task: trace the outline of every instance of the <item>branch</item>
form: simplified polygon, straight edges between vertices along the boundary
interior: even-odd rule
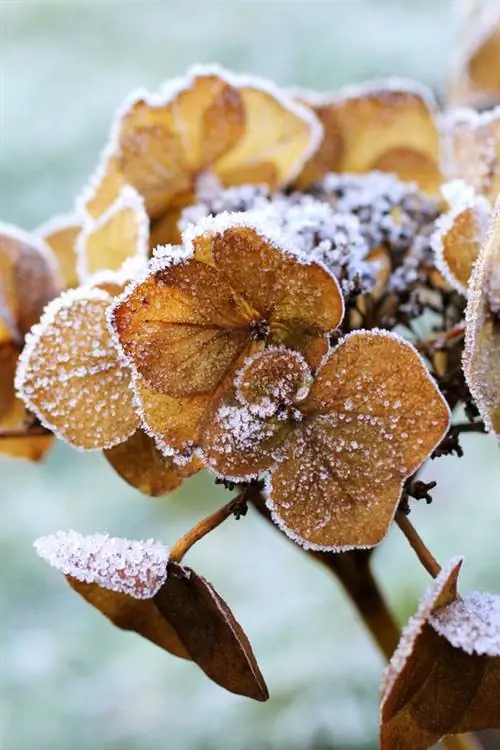
[[[441,571],[441,567],[430,551],[426,546],[409,519],[409,517],[399,510],[396,515],[396,522],[417,555],[421,563],[433,578],[437,577]]]

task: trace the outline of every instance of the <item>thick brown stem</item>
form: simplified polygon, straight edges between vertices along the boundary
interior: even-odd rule
[[[426,546],[409,519],[409,517],[399,510],[396,515],[396,522],[417,555],[421,563],[433,578],[437,577],[441,571],[441,567],[438,562]]]

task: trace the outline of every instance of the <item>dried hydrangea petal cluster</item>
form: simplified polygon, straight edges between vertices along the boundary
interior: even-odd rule
[[[463,560],[459,558],[449,563],[427,591],[416,614],[405,628],[398,648],[392,659],[386,674],[382,690],[381,721],[381,750],[396,748],[411,748],[415,750],[427,750],[443,736],[500,727],[500,692],[498,688],[500,673],[500,597],[489,594],[471,593],[461,598],[457,592],[457,579]]]

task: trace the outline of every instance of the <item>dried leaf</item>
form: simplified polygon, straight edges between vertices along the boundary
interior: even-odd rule
[[[29,336],[22,354],[16,380],[16,386],[28,407],[48,429],[78,448],[90,450],[110,447],[128,438],[140,424],[132,403],[129,370],[121,361],[107,328],[106,314],[112,298],[101,289],[83,288],[67,292],[49,305],[40,323]]]
[[[54,255],[48,245],[40,238],[8,225],[0,224],[0,315],[4,323],[13,331],[17,331],[24,336],[39,319],[45,305],[59,293],[62,287],[62,282]]]
[[[77,287],[79,283],[76,270],[76,262],[77,260],[75,248],[77,238],[82,228],[80,219],[74,214],[55,216],[45,224],[38,228],[36,233],[48,244],[56,257],[63,280],[65,289]]]
[[[457,180],[442,187],[442,192],[450,207],[448,212],[440,216],[436,223],[436,231],[431,241],[436,254],[436,264],[446,280],[453,288],[466,295],[471,274],[487,231],[490,213],[490,207],[488,203],[483,197],[478,195],[462,181]]]
[[[54,535],[40,539],[34,544],[38,554],[50,564],[65,575],[71,587],[119,628],[135,632],[176,656],[189,659],[189,655],[172,627],[162,616],[155,605],[153,597],[165,580],[167,567],[168,550],[156,541],[139,542],[113,538],[100,534],[85,537],[74,532],[59,532]]]
[[[227,605],[208,582],[189,568],[170,562],[168,568],[168,578],[153,600],[163,616],[175,630],[190,656],[207,675],[211,679],[229,691],[261,701],[268,700],[268,691],[249,642],[244,632]]]
[[[103,270],[120,271],[126,262],[136,258],[147,261],[149,250],[149,220],[141,196],[131,186],[125,186],[112,206],[96,220],[86,220],[77,241],[78,271],[80,279],[85,280],[91,275]]]
[[[500,436],[500,244],[500,204],[497,204],[488,234],[471,277],[466,315],[466,331],[463,370],[472,395],[480,411],[487,429]]]
[[[283,92],[266,82],[250,80],[247,85],[243,81],[238,88],[242,100],[245,118],[244,133],[233,148],[224,154],[214,165],[214,170],[225,186],[248,184],[268,184],[273,190],[284,186],[296,177],[306,161],[316,150],[322,138],[322,129],[318,121],[309,109],[297,103]]]
[[[456,585],[462,559],[450,562],[427,591],[416,614],[405,628],[399,645],[390,663],[382,689],[381,722],[381,750],[426,750],[433,745],[444,735],[462,733],[500,726],[500,598],[487,594],[470,594],[461,599],[457,594]]]
[[[201,463],[195,458],[186,463],[176,462],[175,457],[163,455],[157,447],[154,440],[141,430],[137,430],[129,439],[118,445],[104,451],[105,456],[114,469],[126,482],[145,494],[156,497],[166,495],[180,486],[184,479],[196,473],[201,467]]]

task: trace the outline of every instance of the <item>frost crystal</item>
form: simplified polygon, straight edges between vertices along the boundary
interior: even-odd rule
[[[155,595],[166,579],[169,551],[164,545],[151,539],[146,541],[132,541],[125,539],[111,537],[107,534],[82,535],[74,531],[60,531],[55,534],[38,539],[34,545],[38,555],[66,576],[70,576],[84,583],[94,583],[109,590],[129,595],[138,599],[149,599]]]
[[[437,633],[445,637],[454,647],[459,648],[469,654],[487,655],[493,657],[500,657],[500,596],[487,593],[471,592],[451,604],[436,611],[430,618],[430,623]]]

